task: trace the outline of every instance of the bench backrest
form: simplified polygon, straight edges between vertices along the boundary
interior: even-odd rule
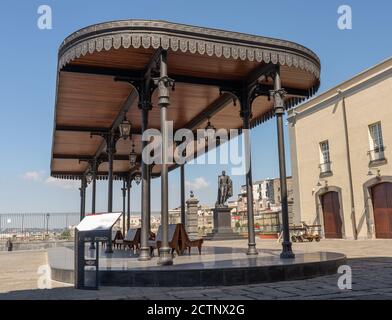
[[[137,234],[138,229],[136,228],[131,228],[133,229],[129,229],[124,239],[125,240],[130,241],[134,241]]]
[[[169,242],[173,241],[173,239],[175,235],[177,227],[177,225],[175,224],[169,224],[168,227],[168,240]],[[159,226],[156,238],[156,241],[162,241],[162,226]]]
[[[190,241],[189,237],[187,233],[184,225],[182,224],[180,224],[181,228],[181,235],[182,241]]]

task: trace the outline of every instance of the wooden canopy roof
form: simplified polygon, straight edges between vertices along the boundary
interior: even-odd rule
[[[175,89],[170,95],[171,104],[168,110],[168,120],[174,121],[174,129],[187,128],[194,130],[205,127],[209,117],[214,127],[228,129],[241,128],[242,121],[239,115],[239,108],[229,94],[221,94],[220,88],[235,86],[251,77],[257,79],[267,65],[280,64],[282,86],[288,93],[285,106],[289,108],[316,92],[319,86],[320,62],[316,54],[301,45],[287,41],[245,34],[160,21],[127,20],[98,24],[77,31],[64,40],[59,49],[57,87],[51,165],[51,176],[61,178],[80,178],[88,168],[87,160],[105,156],[106,147],[104,139],[90,133],[114,131],[123,118],[124,110],[132,124],[133,139],[137,152],[141,153],[141,112],[138,106],[138,93],[129,83],[113,80],[123,77],[140,77],[158,49],[168,50],[168,74],[176,82]],[[132,141],[120,139],[117,143],[114,165],[114,177],[129,173],[129,156]],[[255,126],[272,117],[272,102],[265,96],[260,96],[253,102],[251,127]],[[161,128],[156,91],[152,98],[153,107],[149,114],[149,128]],[[99,167],[99,178],[105,178],[108,164],[104,162]],[[272,81],[264,78],[265,90],[272,89]],[[158,175],[160,168],[156,166],[152,175]]]

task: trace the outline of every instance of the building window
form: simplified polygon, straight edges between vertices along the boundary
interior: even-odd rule
[[[368,153],[370,157],[370,162],[378,161],[386,159],[385,158],[384,152],[385,148],[383,142],[381,123],[382,122],[378,122],[373,124],[369,125],[369,143],[370,149]]]
[[[319,144],[320,152],[320,173],[321,175],[330,174],[331,172],[331,165],[329,147],[329,143],[327,139]]]

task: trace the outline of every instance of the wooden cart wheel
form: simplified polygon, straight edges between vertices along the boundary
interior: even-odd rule
[[[291,236],[292,242],[297,242],[297,240],[296,236],[293,235]]]

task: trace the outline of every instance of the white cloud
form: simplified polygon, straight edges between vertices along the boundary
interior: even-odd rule
[[[32,171],[28,171],[19,176],[21,177],[20,178],[26,181],[30,181],[39,183],[43,183],[49,186],[65,189],[75,189],[79,188],[80,184],[80,181],[76,180],[64,180],[51,177],[48,177],[45,172],[46,171],[40,170],[42,171],[32,170]]]
[[[34,182],[42,181],[44,173],[44,171],[28,171],[21,175],[21,177],[22,179],[28,181],[36,181]]]
[[[52,177],[48,177],[45,181],[45,183],[51,186],[52,186],[64,189],[76,189],[80,186],[80,182],[77,180],[65,180]]]
[[[187,188],[191,189],[192,190],[199,190],[205,188],[209,186],[209,184],[205,179],[204,177],[199,177],[191,181],[186,181],[185,183]]]

